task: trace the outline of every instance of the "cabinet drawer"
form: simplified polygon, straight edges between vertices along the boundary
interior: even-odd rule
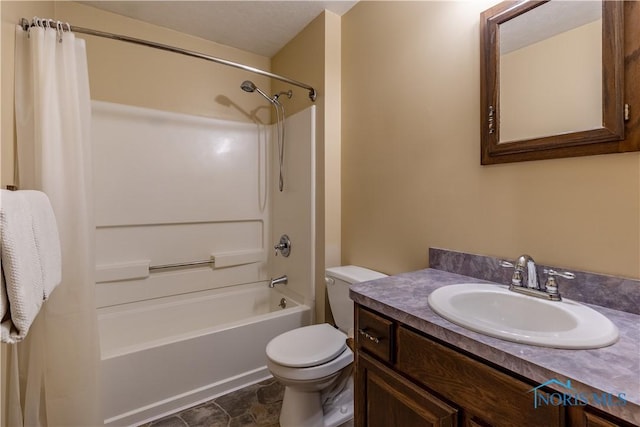
[[[532,390],[536,385],[529,384],[433,341],[401,326],[398,331],[397,368],[416,381],[431,389],[465,409],[467,416],[477,417],[486,423],[494,426],[509,425],[532,426],[556,426],[564,424],[564,413],[560,407],[552,405],[534,408]]]
[[[358,306],[356,313],[356,331],[355,331],[357,347],[359,349],[364,350],[386,362],[392,363],[393,359],[393,354],[394,326],[393,322]]]

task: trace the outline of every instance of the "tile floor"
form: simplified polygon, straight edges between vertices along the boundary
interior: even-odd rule
[[[141,426],[142,427],[279,427],[278,421],[284,392],[284,387],[272,378],[219,397],[202,404]],[[340,427],[353,427],[353,421],[349,421]]]
[[[219,397],[199,405],[144,425],[144,427],[265,427],[279,426],[278,420],[284,392],[284,387],[272,378]]]

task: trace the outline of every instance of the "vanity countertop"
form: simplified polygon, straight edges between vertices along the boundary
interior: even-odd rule
[[[529,379],[536,383],[542,384],[553,378],[563,382],[570,379],[575,393],[585,393],[589,396],[609,393],[614,396],[624,393],[625,405],[601,405],[590,398],[589,403],[605,412],[640,426],[640,315],[610,309],[598,306],[586,304],[606,316],[618,327],[620,335],[618,342],[608,347],[588,350],[571,350],[540,347],[505,341],[471,331],[448,321],[433,312],[427,302],[429,294],[437,288],[447,285],[461,283],[493,283],[479,279],[434,269],[426,269],[353,285],[350,289],[350,296],[356,303],[374,310],[393,319]],[[567,391],[552,383],[551,388],[561,392]]]

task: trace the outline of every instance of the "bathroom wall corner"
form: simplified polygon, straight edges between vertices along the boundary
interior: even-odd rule
[[[335,83],[341,79],[340,60],[340,17],[330,12],[325,11],[314,20],[272,58],[271,67],[274,72],[307,82],[317,89],[318,96],[315,104],[317,108],[316,117],[316,191],[315,210],[316,214],[315,237],[315,323],[325,322],[325,314],[328,309],[325,296],[324,273],[325,266],[338,264],[340,260],[340,193],[339,176],[332,175],[339,168],[340,138],[340,87]],[[292,114],[312,104],[308,97],[300,91],[295,91],[291,106],[287,111],[287,115]],[[275,92],[287,89],[286,84],[274,81],[273,86]]]

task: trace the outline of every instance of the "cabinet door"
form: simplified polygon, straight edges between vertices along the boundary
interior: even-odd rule
[[[397,426],[406,427],[453,426],[457,425],[457,410],[392,371],[373,359],[359,352],[357,357],[356,380],[356,426],[361,427],[393,427]]]

